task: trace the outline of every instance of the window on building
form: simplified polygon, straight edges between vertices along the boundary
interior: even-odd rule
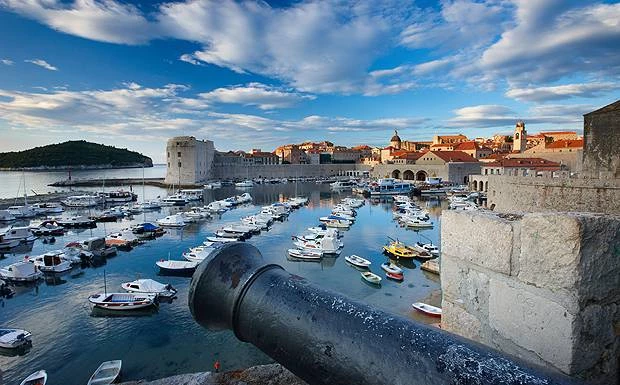
[[[178,167],[181,168],[182,166],[181,162],[178,162]]]
[[[168,162],[167,166],[170,167],[170,162]]]
[[[178,152],[177,155],[180,159],[181,156],[181,152]]]
[[[167,153],[167,157],[170,158],[170,153],[169,150]]]

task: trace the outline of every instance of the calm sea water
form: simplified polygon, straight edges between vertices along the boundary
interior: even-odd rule
[[[43,194],[58,191],[65,191],[69,189],[65,188],[47,186],[48,184],[67,179],[69,175],[68,171],[30,171],[26,172],[18,171],[0,171],[0,199],[3,198],[23,197],[24,191],[24,181],[25,179],[26,191],[29,196],[37,194]],[[155,165],[154,167],[148,168],[132,168],[101,170],[75,170],[70,173],[73,180],[82,179],[115,178],[142,178],[144,173],[144,178],[164,178],[166,173],[166,165]],[[146,185],[146,194],[149,198],[153,198],[157,196],[157,191]],[[96,190],[100,192],[101,188],[91,188],[79,187],[78,190]],[[142,192],[142,185],[132,187],[138,192]]]
[[[394,313],[428,322],[434,321],[411,310],[411,302],[425,300],[438,305],[439,278],[419,269],[419,262],[405,264],[405,281],[401,283],[385,280],[380,288],[372,287],[362,281],[358,272],[344,262],[344,255],[357,254],[372,260],[372,270],[384,276],[378,265],[386,259],[380,251],[388,236],[411,242],[419,240],[439,243],[441,208],[436,201],[422,201],[427,206],[436,225],[433,229],[416,232],[400,228],[392,219],[390,202],[368,203],[358,210],[358,220],[344,236],[344,250],[339,258],[327,258],[320,262],[294,262],[287,259],[286,250],[292,246],[291,234],[302,234],[307,227],[318,224],[318,218],[329,213],[332,206],[348,194],[330,193],[328,186],[307,183],[296,186],[292,184],[259,186],[249,191],[255,199],[254,204],[242,206],[225,214],[219,219],[191,225],[182,230],[172,230],[162,237],[108,259],[103,267],[76,268],[58,280],[41,282],[38,286],[20,286],[14,298],[0,300],[0,327],[22,328],[33,332],[33,347],[26,355],[13,357],[0,356],[0,366],[5,384],[18,384],[25,376],[39,369],[47,370],[50,384],[85,384],[92,373],[103,360],[123,359],[123,380],[158,378],[182,373],[211,370],[214,360],[220,360],[223,371],[271,362],[270,358],[251,345],[239,342],[229,331],[214,332],[203,329],[193,321],[187,305],[187,295],[190,278],[159,276],[154,263],[163,258],[182,259],[181,253],[190,247],[201,244],[209,233],[226,223],[256,212],[260,206],[298,194],[310,197],[309,206],[293,212],[285,223],[276,222],[271,230],[248,240],[259,249],[268,261],[280,264],[288,271],[304,277],[317,284]],[[139,317],[100,318],[92,315],[87,300],[88,296],[103,290],[103,273],[106,272],[108,291],[120,291],[120,283],[138,278],[150,278],[170,283],[179,290],[178,298],[171,303],[162,303],[157,313]],[[115,231],[144,220],[153,221],[176,209],[163,210],[115,223],[100,224],[96,229],[71,232],[57,240],[57,245],[46,245],[37,241],[29,255],[37,255],[70,242]],[[241,192],[231,187],[207,192],[205,200],[220,199]],[[1,266],[23,259],[25,253],[19,253],[0,260]],[[165,194],[164,190],[154,189],[153,193]]]

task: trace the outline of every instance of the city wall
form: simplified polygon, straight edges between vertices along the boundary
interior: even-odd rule
[[[574,211],[612,213],[620,214],[620,179],[561,178],[526,176],[496,175],[488,175],[487,207],[500,212],[506,212],[525,211],[529,212],[542,211]]]
[[[264,178],[285,178],[308,177],[327,177],[348,175],[355,176],[360,176],[365,172],[370,171],[371,167],[366,165],[356,164],[321,164],[317,165],[299,164],[259,165],[220,165],[214,164],[212,175],[214,179],[241,179]]]
[[[480,165],[478,162],[474,163],[461,163],[453,162],[440,165],[416,164],[380,164],[375,166],[370,175],[377,178],[392,177],[408,180],[425,180],[418,178],[419,173],[423,173],[426,177],[438,177],[444,180],[460,184],[466,184],[470,174],[480,174]]]
[[[588,213],[530,213],[522,215],[493,213],[488,211],[470,212],[445,211],[442,215],[441,242],[442,249],[441,276],[443,299],[442,328],[538,364],[554,367],[570,375],[580,377],[597,384],[618,384],[620,346],[620,216]]]

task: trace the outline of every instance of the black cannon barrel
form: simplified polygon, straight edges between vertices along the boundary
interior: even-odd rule
[[[384,384],[403,385],[418,384],[422,385],[491,384],[529,385],[576,384],[580,382],[555,372],[529,365],[484,346],[438,329],[378,310],[334,292],[319,287],[275,264],[266,264],[260,252],[252,245],[240,242],[228,244],[216,250],[199,266],[192,279],[189,296],[189,306],[195,320],[204,327],[214,330],[231,329],[240,340],[251,343],[308,383],[314,385],[375,385]]]

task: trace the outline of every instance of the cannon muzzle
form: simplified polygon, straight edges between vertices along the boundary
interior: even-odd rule
[[[189,306],[195,320],[204,327],[213,330],[231,329],[240,340],[251,343],[311,385],[413,385],[499,384],[526,385],[579,384],[576,380],[549,370],[529,365],[484,346],[433,327],[382,311],[311,283],[301,277],[287,272],[278,265],[265,263],[260,252],[250,244],[239,242],[226,245],[216,250],[199,266],[192,279],[189,296]]]

